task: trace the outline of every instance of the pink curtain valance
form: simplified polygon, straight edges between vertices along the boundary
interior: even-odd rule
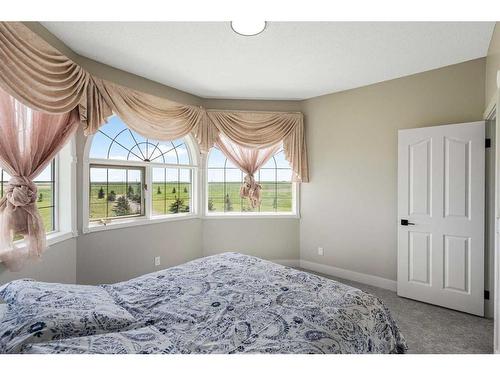
[[[302,113],[224,111],[206,110],[201,107],[186,105],[130,89],[99,78],[92,75],[19,22],[0,22],[0,86],[11,95],[26,105],[36,110],[54,114],[64,114],[76,108],[86,134],[94,134],[113,112],[120,116],[130,128],[145,136],[161,140],[172,140],[190,133],[196,138],[202,152],[206,153],[218,141],[221,134],[242,147],[260,149],[282,143],[287,160],[290,162],[296,181],[308,182],[307,154],[303,118]]]

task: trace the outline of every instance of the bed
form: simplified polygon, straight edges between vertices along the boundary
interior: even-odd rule
[[[0,353],[98,353],[103,354],[130,353],[406,353],[407,345],[389,310],[379,298],[344,284],[312,274],[239,253],[224,253],[199,259],[177,266],[120,283],[94,286],[46,283],[25,279],[13,281],[0,287],[0,297],[5,303],[0,321]]]

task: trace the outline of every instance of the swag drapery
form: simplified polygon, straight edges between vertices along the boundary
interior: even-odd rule
[[[258,187],[252,175],[276,147],[283,145],[285,156],[292,168],[294,181],[309,182],[303,114],[293,112],[256,112],[209,110],[196,106],[182,104],[127,88],[92,75],[80,66],[46,42],[22,23],[16,22],[0,22],[0,87],[20,102],[38,112],[52,115],[51,122],[58,123],[64,119],[68,121],[76,116],[83,127],[86,135],[94,134],[114,112],[132,129],[143,136],[160,140],[172,140],[191,134],[195,137],[202,153],[207,153],[215,144],[247,173],[247,189],[242,188],[242,193],[257,205],[259,197]],[[27,253],[39,253],[40,246],[36,246]],[[4,168],[9,169],[7,160],[0,160]],[[50,122],[42,121],[43,125],[33,125],[47,127]],[[36,170],[30,172],[30,176],[35,176],[38,166]],[[47,138],[41,142],[50,142]],[[54,115],[63,116],[57,119]],[[4,224],[0,224],[1,232]]]
[[[307,156],[302,113],[276,112],[252,112],[207,110],[201,107],[181,104],[162,98],[136,91],[93,76],[84,69],[57,50],[21,23],[13,22],[0,22],[0,86],[10,94],[23,103],[36,110],[56,114],[66,113],[76,108],[86,134],[94,134],[112,113],[116,114],[132,129],[144,136],[161,140],[171,140],[182,137],[190,133],[194,135],[202,152],[206,153],[217,142],[220,133],[242,147],[255,148],[265,148],[282,142],[286,158],[290,162],[295,181],[308,182]]]

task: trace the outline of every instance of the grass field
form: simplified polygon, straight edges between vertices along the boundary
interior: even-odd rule
[[[112,191],[118,196],[126,196],[131,186],[134,195],[141,195],[141,185],[138,183],[110,183],[107,187],[105,183],[92,183],[90,191],[90,220],[96,220],[108,217],[139,215],[143,212],[143,207],[132,199],[128,199],[131,207],[128,215],[121,215],[115,209],[117,204],[117,200],[111,202],[108,198]],[[191,203],[190,197],[191,195],[191,184],[187,183],[153,183],[152,195],[153,207],[153,215],[160,215],[176,213],[170,211],[174,209],[170,206],[178,199],[182,200],[182,206],[176,208],[187,210]],[[105,195],[99,198],[99,191],[102,187]],[[143,199],[137,199],[142,197],[135,197],[137,201],[143,201]]]
[[[53,207],[52,209],[53,201],[53,191],[51,183],[36,183],[38,188],[38,194],[37,205],[45,227],[46,232],[50,232],[54,230],[53,221]]]
[[[226,182],[225,187],[223,183],[211,182],[208,187],[208,195],[209,205],[214,213],[221,212],[289,212],[292,210],[292,184],[288,182],[269,183],[261,182],[262,189],[261,193],[262,201],[260,207],[252,209],[247,199],[241,198],[239,194],[241,183],[237,182]],[[227,205],[227,195],[231,203]]]
[[[237,182],[227,182],[224,190],[224,183],[213,182],[208,187],[209,193],[210,211],[215,213],[220,212],[290,212],[292,208],[292,184],[284,182],[276,183],[262,183],[262,205],[252,210],[246,199],[240,198],[239,191],[241,184]],[[112,183],[108,184],[95,182],[90,185],[90,220],[97,220],[108,217],[138,215],[142,214],[143,209],[137,201],[143,201],[137,196],[133,200],[130,197],[141,194],[140,184],[136,183]],[[152,191],[153,215],[163,215],[189,211],[191,203],[191,183],[179,183],[169,182],[167,183],[153,183]],[[123,211],[117,210],[119,196],[127,198],[130,207],[126,215],[122,215]],[[115,200],[111,202],[108,198],[112,191],[115,193]],[[178,198],[182,201],[175,204]],[[132,189],[132,196],[128,189]],[[104,190],[99,194],[101,188]]]

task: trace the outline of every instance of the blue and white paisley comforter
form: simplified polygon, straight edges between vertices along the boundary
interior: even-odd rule
[[[408,347],[389,311],[381,300],[370,294],[325,278],[238,253],[225,253],[200,259],[178,266],[112,285],[86,286],[41,283],[30,280],[17,280],[0,287],[0,296],[9,306],[0,324],[0,352],[7,353],[404,353]]]

